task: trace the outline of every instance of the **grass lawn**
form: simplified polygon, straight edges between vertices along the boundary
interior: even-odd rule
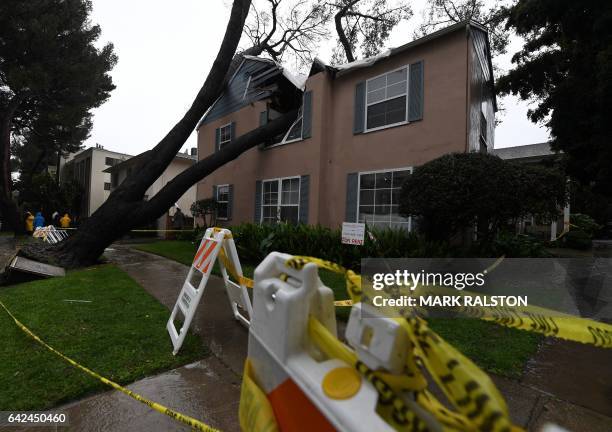
[[[438,319],[430,320],[430,327],[481,367],[490,372],[509,377],[519,377],[527,361],[535,352],[542,337],[536,334],[500,326],[479,320],[458,318],[450,319]],[[135,248],[169,258],[187,265],[192,263],[195,252],[196,246],[187,241],[168,240],[139,245]],[[336,300],[343,300],[349,298],[346,292],[344,276],[321,269],[319,273],[322,281],[333,290]],[[337,318],[343,321],[348,319],[350,308],[341,306],[337,311]],[[241,262],[244,275],[252,278],[255,265]],[[216,266],[212,273],[220,274]]]
[[[20,321],[50,345],[87,367],[116,382],[125,384],[155,373],[182,365],[203,357],[207,354],[195,335],[189,334],[179,355],[173,357],[171,343],[165,327],[169,314],[168,310],[144,290],[124,272],[111,265],[102,265],[79,271],[69,272],[65,278],[57,278],[0,288],[0,299]],[[46,409],[93,392],[110,388],[75,368],[37,343],[18,328],[4,310],[0,310],[0,410],[33,410]],[[63,300],[87,300],[92,302],[67,302]]]

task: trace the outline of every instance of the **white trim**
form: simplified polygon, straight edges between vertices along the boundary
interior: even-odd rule
[[[272,182],[276,181],[279,187],[277,192],[278,196],[276,207],[277,207],[277,223],[279,222],[280,210],[282,205],[281,201],[282,195],[282,181],[287,180],[298,179],[298,204],[286,204],[286,206],[297,206],[298,210],[298,223],[299,221],[299,215],[301,195],[301,176],[290,176],[286,177],[281,177],[266,179],[262,179],[261,182],[262,186],[261,191],[261,199],[259,224],[264,223],[263,210],[264,206],[269,207],[273,207],[273,205],[268,204],[264,204],[264,183],[268,182]]]
[[[228,189],[228,200],[223,202],[227,204],[229,210],[229,190],[230,184],[222,184],[218,185],[215,185],[215,191],[216,195],[214,198],[217,203],[221,202],[218,200],[219,192],[219,188],[223,187],[227,187]],[[228,217],[222,218],[217,216],[217,220],[226,221],[230,219]]]
[[[234,137],[232,135],[232,121],[230,121],[230,122],[221,126],[219,126],[219,138],[218,149],[216,150],[220,150],[222,144],[226,144],[231,143]],[[221,141],[221,130],[229,126],[229,136],[230,136],[229,140],[225,141]]]
[[[252,76],[253,75],[249,75],[245,88],[244,94],[242,99],[245,100],[249,89]]]
[[[361,176],[364,175],[380,173],[386,172],[409,171],[412,175],[413,169],[412,165],[411,167],[405,167],[386,169],[382,169],[366,171],[361,171],[357,172],[358,177],[357,190],[357,197],[356,216],[355,220],[359,223],[359,216],[361,184]],[[400,222],[408,225],[408,232],[412,232],[412,216],[409,216],[407,222]],[[375,207],[376,203],[372,205]],[[376,191],[376,188],[373,190]],[[391,224],[391,221],[388,222]]]
[[[398,126],[409,124],[409,101],[410,79],[410,65],[407,64],[391,70],[365,80],[364,126],[363,133],[372,132]],[[389,74],[400,70],[406,68],[406,94],[405,92],[406,101],[405,120],[400,122],[368,129],[368,107],[374,105],[398,98],[403,96],[399,95],[391,98],[386,98],[383,100],[373,103],[368,103],[367,99],[368,93],[368,82]]]

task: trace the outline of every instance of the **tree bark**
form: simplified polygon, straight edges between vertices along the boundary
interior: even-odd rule
[[[297,107],[275,120],[238,138],[221,150],[200,161],[170,182],[148,202],[142,199],[149,186],[159,177],[174,158],[197,124],[199,120],[224,89],[227,82],[241,61],[241,56],[234,56],[250,4],[248,0],[234,0],[231,15],[219,53],[205,82],[187,113],[154,148],[138,156],[140,160],[134,172],[114,191],[100,208],[67,240],[57,245],[46,245],[41,242],[34,243],[21,250],[22,255],[38,260],[72,268],[94,264],[109,245],[135,227],[161,216],[185,191],[199,180],[247,150],[288,129],[297,116]],[[249,54],[257,52],[257,48],[247,50]]]
[[[10,100],[5,109],[1,111],[0,118],[0,144],[1,148],[0,153],[0,211],[2,219],[2,230],[15,230],[19,229],[19,219],[18,210],[16,204],[12,198],[12,183],[10,163],[10,148],[11,128],[14,115],[20,105],[23,101],[25,96],[18,93]]]
[[[351,45],[347,37],[344,29],[342,25],[342,20],[347,14],[350,8],[361,0],[351,0],[344,5],[335,15],[334,18],[336,31],[340,42],[345,52],[347,62],[351,63],[355,61],[355,59]]]
[[[21,250],[21,255],[37,260],[72,268],[95,264],[106,248],[116,239],[124,235],[134,228],[161,216],[194,184],[228,162],[235,159],[248,150],[288,129],[297,117],[297,108],[271,122],[237,138],[221,150],[201,160],[191,167],[178,175],[164,187],[149,201],[128,202],[115,199],[112,205],[107,205],[111,197],[67,240],[57,245],[47,245],[41,242],[31,244]]]

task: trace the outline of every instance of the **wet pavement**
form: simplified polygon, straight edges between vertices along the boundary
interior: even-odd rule
[[[239,431],[238,411],[241,377],[247,350],[248,331],[234,320],[221,279],[211,276],[191,327],[214,354],[193,364],[135,382],[126,387],[146,397],[167,407],[195,418],[223,431]],[[190,430],[187,426],[153,410],[118,391],[110,391],[57,408],[53,411],[67,412],[70,419],[70,431],[175,431]],[[125,271],[151,294],[169,309],[173,307],[189,270],[187,266],[158,256],[134,250],[124,245],[114,244],[104,252],[105,257]]]
[[[529,363],[524,377],[518,381],[493,376],[493,380],[506,399],[514,422],[529,431],[538,431],[546,422],[553,422],[571,431],[612,432],[612,350],[602,350],[578,344],[546,340],[534,358]],[[238,417],[239,395],[242,369],[247,350],[248,331],[234,320],[221,279],[211,276],[191,327],[214,354],[208,358],[174,370],[133,383],[127,387],[148,398],[225,431],[239,430]],[[116,391],[110,391],[54,409],[70,415],[71,431],[167,431],[190,430],[181,424]],[[105,256],[120,267],[169,309],[173,307],[189,267],[161,257],[132,249],[125,245],[114,245],[105,252]]]

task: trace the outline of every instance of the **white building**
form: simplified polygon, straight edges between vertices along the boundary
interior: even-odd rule
[[[81,203],[80,210],[72,209],[80,217],[88,217],[96,211],[109,196],[111,188],[111,175],[105,171],[108,167],[115,165],[131,158],[133,156],[126,154],[104,149],[105,148],[97,143],[96,147],[91,147],[69,155],[65,160],[60,162],[61,171],[60,180],[65,181],[73,178],[80,184],[84,191]]]
[[[162,174],[147,190],[145,194],[145,201],[158,193],[165,185],[179,174],[193,165],[197,162],[196,148],[192,148],[191,154],[185,153],[178,153]],[[105,172],[111,176],[111,191],[121,184],[132,171],[138,161],[139,157],[137,156],[107,168]],[[190,207],[196,200],[196,185],[193,185],[184,193],[176,203],[187,218],[192,218]],[[171,228],[171,221],[176,209],[173,205],[165,214],[157,220],[156,227],[160,230]]]

